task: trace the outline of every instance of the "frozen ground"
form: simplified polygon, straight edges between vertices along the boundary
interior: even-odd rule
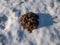
[[[60,45],[60,0],[0,0],[0,45]],[[20,22],[20,17],[23,13],[24,14],[28,12],[33,12],[37,14],[38,16],[39,14],[40,20],[39,25],[37,29],[35,31],[34,29],[32,33],[30,33],[22,28],[22,27],[19,22]],[[57,16],[59,17],[57,18],[52,18],[56,16]]]

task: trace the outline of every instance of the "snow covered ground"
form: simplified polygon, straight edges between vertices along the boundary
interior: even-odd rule
[[[0,45],[60,45],[60,0],[0,0]],[[39,14],[40,19],[38,28],[35,30],[34,29],[32,33],[29,33],[27,30],[23,29],[21,25],[20,24],[20,18],[22,15],[23,14],[28,13],[29,12],[33,12],[37,14],[38,16]],[[56,16],[57,16],[57,18],[52,18]]]

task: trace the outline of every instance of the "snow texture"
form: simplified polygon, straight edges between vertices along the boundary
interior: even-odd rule
[[[0,0],[0,45],[60,45],[60,0]],[[20,24],[20,17],[24,14],[29,12],[33,12],[37,14],[37,16],[38,14],[40,18],[39,23],[39,25],[37,29],[35,31],[34,29],[32,33],[29,33],[27,30],[23,29],[23,28]],[[56,16],[57,16],[57,18],[53,18]]]

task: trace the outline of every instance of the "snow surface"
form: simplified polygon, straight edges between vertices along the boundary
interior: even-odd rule
[[[60,45],[60,0],[0,0],[0,45]],[[32,33],[29,33],[27,30],[23,29],[21,25],[20,24],[20,17],[24,14],[29,12],[33,12],[37,14],[38,16],[39,14],[40,19],[38,28],[35,30],[34,29]],[[54,18],[56,16],[59,18]]]

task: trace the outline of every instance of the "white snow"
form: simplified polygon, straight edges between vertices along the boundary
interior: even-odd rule
[[[57,0],[0,0],[0,45],[60,45],[60,2]],[[23,29],[23,28],[20,24],[20,17],[24,14],[29,12],[33,12],[37,14],[38,16],[39,14],[40,19],[38,28],[35,30],[34,29],[32,33],[29,33],[27,30]],[[56,15],[58,17],[54,19],[53,19]]]

